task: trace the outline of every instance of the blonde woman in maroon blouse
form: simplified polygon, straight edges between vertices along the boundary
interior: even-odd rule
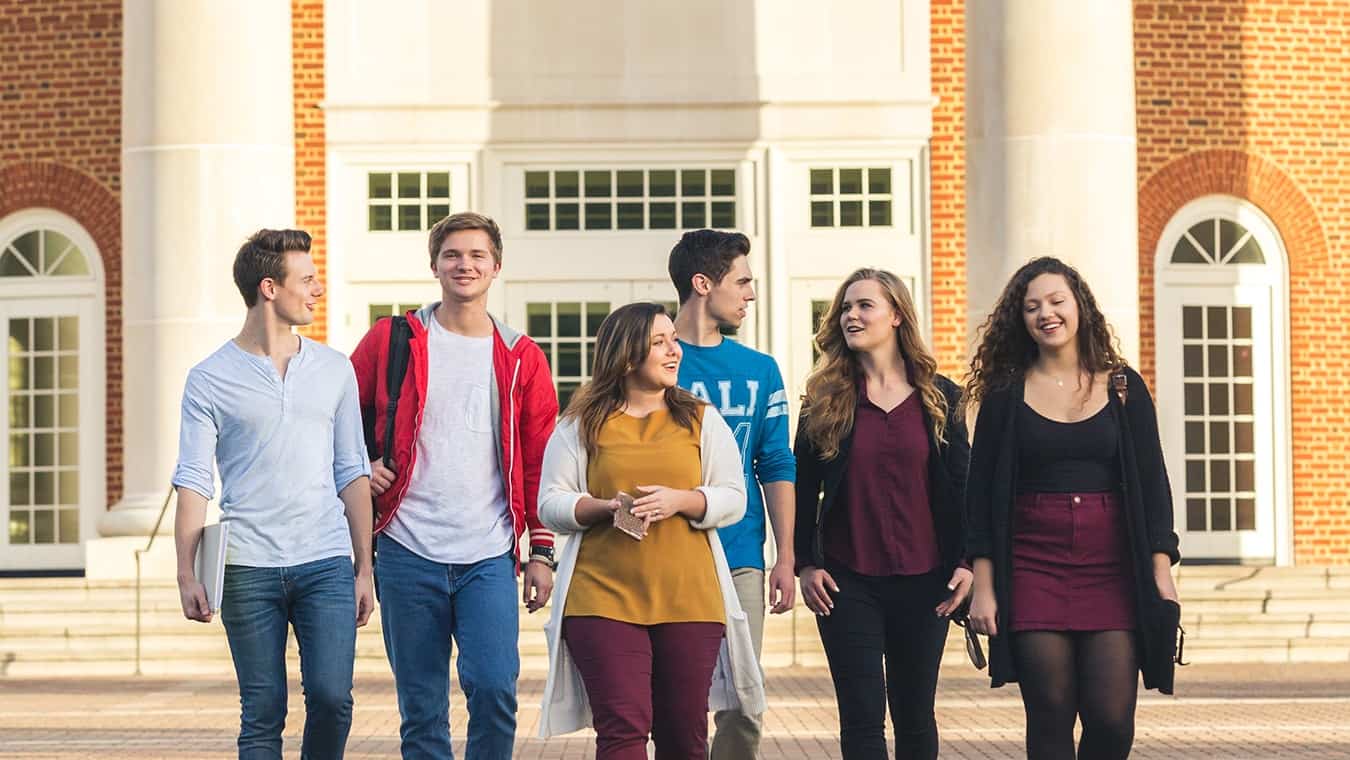
[[[798,472],[796,551],[803,600],[815,614],[837,695],[843,759],[887,760],[883,725],[888,702],[895,735],[895,757],[929,760],[938,756],[938,735],[934,712],[936,683],[950,615],[962,605],[971,587],[972,573],[964,565],[964,491],[969,449],[964,421],[957,412],[960,389],[937,371],[936,361],[923,343],[911,295],[894,274],[883,270],[859,269],[842,283],[815,337],[820,354],[807,385],[795,446]]]

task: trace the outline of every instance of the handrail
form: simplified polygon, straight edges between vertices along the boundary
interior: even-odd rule
[[[142,628],[141,624],[142,612],[142,584],[141,561],[142,555],[149,552],[152,547],[175,491],[174,487],[170,486],[156,521],[150,533],[145,548],[133,550],[136,570],[135,603],[136,612],[135,617],[135,676],[141,676]]]

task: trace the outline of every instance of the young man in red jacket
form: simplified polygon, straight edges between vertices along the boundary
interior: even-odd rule
[[[366,428],[376,430],[371,485],[375,497],[376,577],[386,651],[392,667],[401,716],[403,758],[452,758],[448,726],[449,664],[453,640],[459,647],[457,667],[469,714],[466,757],[491,760],[511,758],[516,727],[518,656],[518,613],[515,599],[518,546],[528,528],[528,560],[524,569],[524,602],[531,613],[546,604],[552,590],[553,536],[537,519],[537,494],[543,453],[559,410],[546,356],[533,341],[494,319],[485,308],[489,289],[501,270],[501,233],[491,218],[468,211],[445,218],[429,234],[430,269],[441,285],[442,300],[409,314],[408,363],[396,409],[392,452],[383,452],[391,319],[378,320],[352,355]]]

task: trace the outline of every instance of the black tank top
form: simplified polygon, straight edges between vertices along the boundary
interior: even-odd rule
[[[1017,435],[1019,452],[1017,489],[1019,493],[1085,493],[1119,491],[1121,480],[1118,457],[1119,429],[1108,404],[1092,417],[1073,423],[1056,421],[1042,416],[1023,401],[1018,410]]]

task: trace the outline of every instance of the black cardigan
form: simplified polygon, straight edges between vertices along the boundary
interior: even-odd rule
[[[935,385],[946,399],[948,411],[943,429],[945,441],[940,447],[932,431],[932,420],[926,409],[922,410],[924,425],[929,443],[928,473],[930,506],[939,543],[944,581],[965,557],[966,522],[964,509],[966,478],[970,449],[965,422],[959,408],[961,389],[945,376],[936,375]],[[823,460],[804,430],[804,422],[810,410],[804,410],[799,422],[794,449],[797,467],[795,537],[796,570],[799,574],[805,566],[823,566],[823,529],[825,518],[836,502],[841,489],[852,441],[852,431],[841,441],[839,454],[831,460]]]
[[[1127,379],[1126,402],[1122,405],[1114,389],[1109,391],[1108,405],[1118,425],[1123,497],[1135,582],[1142,670],[1145,686],[1170,694],[1173,686],[1173,658],[1178,607],[1160,598],[1153,575],[1152,554],[1165,553],[1174,564],[1179,561],[1178,538],[1173,529],[1173,502],[1159,438],[1155,407],[1143,379],[1132,369],[1123,369]],[[1017,410],[1024,398],[1024,378],[1018,378],[1005,388],[989,392],[982,401],[977,418],[969,472],[968,515],[970,525],[967,543],[969,557],[993,559],[999,635],[990,640],[990,674],[994,688],[1018,680],[1009,644],[1012,511],[1016,496],[1018,450],[1015,423]]]

